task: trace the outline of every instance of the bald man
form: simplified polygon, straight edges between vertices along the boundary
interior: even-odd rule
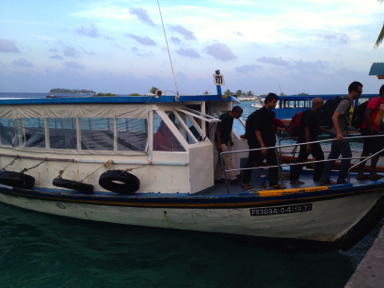
[[[314,98],[312,101],[312,109],[304,112],[301,119],[300,131],[300,135],[297,142],[298,144],[308,142],[317,141],[319,131],[329,133],[328,129],[325,129],[319,125],[316,118],[316,114],[319,112],[323,105],[323,100],[320,98]],[[300,145],[300,150],[299,155],[295,163],[305,162],[310,154],[312,155],[315,160],[324,160],[324,154],[321,147],[319,143],[312,144],[306,144]],[[302,169],[304,165],[294,165],[291,171],[290,176],[290,184],[303,184],[305,183],[299,180]],[[323,171],[324,163],[320,162],[321,163],[315,163],[313,178],[314,181],[319,181]]]

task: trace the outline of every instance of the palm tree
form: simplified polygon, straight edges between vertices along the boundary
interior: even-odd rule
[[[155,94],[156,90],[160,90],[159,89],[153,86],[150,90],[149,92],[153,94]]]
[[[224,93],[224,95],[232,95],[233,94],[228,88]]]
[[[244,94],[242,90],[240,89],[236,91],[236,95],[239,96]]]
[[[204,95],[208,95],[209,93],[210,92],[206,91],[205,90]]]
[[[245,94],[248,96],[254,96],[254,93],[251,91],[249,91]]]
[[[384,23],[383,25],[376,41],[376,44],[375,42],[374,48],[377,48],[381,43],[384,39]],[[378,0],[378,2],[382,3],[384,0]]]

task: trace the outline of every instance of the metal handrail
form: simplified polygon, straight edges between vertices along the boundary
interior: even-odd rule
[[[375,156],[383,152],[384,152],[384,147],[383,149],[375,153],[368,157],[368,156],[362,161],[356,164],[348,169],[348,173],[347,182],[350,182],[350,173],[351,169],[352,169],[358,166],[363,163],[364,163]],[[361,158],[363,158],[362,156]]]
[[[318,143],[322,143],[334,141],[338,141],[337,138],[331,138],[329,139],[321,140],[299,143],[286,145],[282,145],[269,147],[263,147],[250,149],[230,151],[221,152],[219,155],[221,162],[223,168],[224,166],[224,176],[228,194],[229,192],[229,188],[226,173],[227,172],[233,171],[252,170],[270,168],[279,168],[279,177],[282,182],[282,177],[280,171],[282,166],[286,166],[303,165],[309,162],[297,163],[290,163],[281,165],[279,160],[277,156],[278,165],[258,167],[242,168],[229,169],[229,170],[225,169],[225,164],[222,158],[223,154],[232,154],[248,152],[253,151],[266,150],[279,148],[292,147],[298,146]],[[350,182],[350,170],[355,167],[364,162],[370,159],[384,150],[384,149],[366,158],[362,157],[341,158],[333,159],[327,159],[315,161],[311,161],[311,163],[326,162],[330,161],[343,160],[362,159],[366,159],[351,167],[348,171],[348,182]],[[343,137],[343,140],[355,139],[364,138],[364,139],[371,138],[384,137],[384,134],[375,134],[377,135],[363,136],[347,137]]]

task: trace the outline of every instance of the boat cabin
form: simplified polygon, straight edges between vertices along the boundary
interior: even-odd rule
[[[214,145],[215,124],[220,121],[218,117],[224,112],[231,110],[233,103],[239,102],[235,97],[216,95],[202,95],[200,96],[182,96],[178,99],[172,96],[148,97],[95,97],[28,99],[14,99],[0,100],[0,167],[3,168],[17,157],[16,163],[6,168],[17,172],[35,165],[46,159],[46,162],[35,168],[28,170],[28,174],[36,179],[35,187],[55,188],[51,183],[65,167],[62,177],[68,180],[77,181],[94,185],[96,191],[106,191],[99,184],[99,176],[108,169],[121,169],[135,175],[140,181],[140,189],[136,192],[151,193],[195,193],[214,185],[214,171],[217,155]],[[233,138],[239,146],[242,142],[235,130]],[[235,162],[239,168],[240,160],[236,157]]]

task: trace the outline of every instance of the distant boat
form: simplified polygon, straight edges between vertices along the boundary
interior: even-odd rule
[[[255,108],[259,108],[258,109],[263,107],[263,104],[261,103],[254,103],[250,105]]]

